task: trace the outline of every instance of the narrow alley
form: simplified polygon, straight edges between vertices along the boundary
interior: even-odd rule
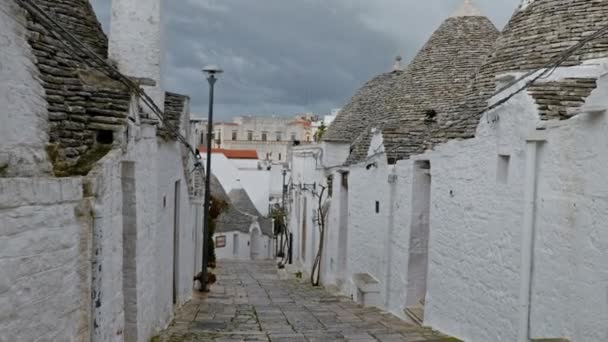
[[[375,308],[368,307],[364,308],[354,303],[348,298],[335,296],[320,288],[314,288],[304,281],[280,279],[273,262],[240,262],[222,261],[217,270],[218,280],[208,295],[195,298],[178,312],[174,321],[169,328],[152,341],[157,342],[198,341],[290,341],[314,341],[392,341],[421,342],[425,341],[442,342],[458,341],[427,329],[408,324],[392,315]]]

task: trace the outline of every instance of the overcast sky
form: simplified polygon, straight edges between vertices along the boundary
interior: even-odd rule
[[[206,116],[208,86],[200,70],[205,64],[217,64],[226,71],[216,86],[216,112],[219,118],[225,120],[238,115],[290,115],[301,112],[327,113],[333,108],[341,107],[365,81],[377,74],[391,69],[395,55],[400,54],[407,63],[434,31],[464,0],[166,0],[167,40],[166,44],[168,65],[165,71],[165,83],[167,90],[189,95],[192,100],[192,112]],[[521,0],[474,0],[479,7],[501,30]],[[109,32],[110,0],[91,0],[106,32]]]

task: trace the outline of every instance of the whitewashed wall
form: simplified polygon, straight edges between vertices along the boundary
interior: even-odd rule
[[[51,166],[45,151],[45,145],[48,141],[48,127],[46,105],[44,98],[45,93],[38,79],[38,71],[33,62],[34,58],[28,45],[27,38],[26,22],[23,11],[11,0],[5,0],[0,3],[0,105],[3,123],[0,127],[0,136],[2,140],[0,147],[0,176],[8,177],[25,176],[38,176],[51,173]]]
[[[226,239],[226,243],[225,247],[216,247],[215,251],[217,260],[252,260],[251,255],[251,251],[252,237],[251,233],[247,234],[240,231],[234,231],[230,232],[223,232],[214,234],[214,240],[215,242],[218,236],[224,236]],[[264,235],[260,235],[259,244],[259,252],[257,260],[268,259],[272,258],[273,244],[272,246],[273,240],[269,237]],[[250,231],[257,227],[258,230],[260,226],[255,223],[250,227]],[[235,234],[237,237],[237,245],[235,248]]]
[[[357,290],[352,278],[357,274],[368,274],[378,281],[381,292],[380,296],[384,298],[384,291],[386,278],[387,252],[386,244],[389,226],[390,200],[390,192],[388,182],[389,168],[384,158],[372,157],[365,163],[356,165],[351,167],[349,177],[349,194],[348,205],[349,219],[347,249],[356,252],[348,253],[346,281],[343,288],[345,294],[351,295],[357,300]],[[379,212],[376,212],[376,201],[379,206]]]
[[[118,150],[113,151],[103,159],[87,178],[92,180],[92,188],[95,198],[93,247],[95,251],[93,281],[94,319],[98,328],[94,330],[93,340],[98,341],[121,341],[124,333],[130,332],[125,325],[125,311],[124,285],[132,288],[127,301],[136,308],[136,336],[138,341],[145,341],[156,332],[166,326],[173,314],[173,260],[175,181],[180,180],[180,207],[178,267],[177,304],[182,304],[191,297],[195,258],[195,235],[192,208],[184,175],[178,143],[157,142],[156,131],[153,126],[143,126],[142,131],[136,133],[125,156]],[[137,233],[129,237],[137,240],[128,242],[135,250],[126,249],[134,259],[136,270],[125,268],[123,250],[126,242],[123,238],[123,195],[121,182],[122,162],[133,163],[135,170],[136,224]],[[133,270],[136,275],[133,283],[124,282]]]
[[[90,267],[91,222],[87,220],[88,210],[82,196],[82,182],[80,178],[55,179],[51,178],[0,178],[0,308],[0,341],[69,340],[88,340],[89,316],[91,302],[89,289]]]
[[[540,144],[536,172],[538,179],[536,230],[532,279],[531,338],[565,337],[575,341],[605,341],[608,333],[605,323],[608,318],[607,286],[608,282],[606,263],[599,260],[608,260],[605,247],[608,237],[599,226],[607,217],[606,186],[601,170],[608,160],[602,152],[607,143],[606,136],[607,121],[604,114],[582,114],[570,120],[557,123],[540,123],[533,99],[524,93],[515,97],[497,111],[482,119],[475,139],[462,142],[453,142],[436,148],[434,152],[413,159],[429,159],[431,163],[432,193],[428,286],[425,319],[426,324],[467,341],[516,341],[518,329],[522,234],[524,208],[526,140],[538,125],[549,127],[541,133],[546,136],[546,142]],[[606,86],[603,81],[587,102],[589,106],[605,108]],[[407,184],[411,179],[412,161],[403,161],[398,164],[399,181]],[[500,171],[499,155],[510,155],[507,172]],[[408,226],[407,214],[396,210],[395,222]],[[559,78],[576,71],[570,68],[556,71],[553,77]],[[394,256],[401,260],[408,255],[404,249]],[[405,210],[411,199],[401,198]],[[392,286],[402,287],[408,283],[406,279]],[[401,261],[393,260],[393,269]],[[404,240],[396,236],[394,240]]]
[[[180,206],[178,235],[179,239],[177,243],[178,252],[177,269],[177,304],[180,305],[191,298],[195,248],[194,244],[195,236],[193,221],[196,213],[190,211],[190,200],[187,183],[183,171],[179,144],[175,142],[169,143],[160,142],[158,148],[158,191],[157,213],[159,222],[157,244],[155,253],[157,266],[161,266],[161,272],[158,276],[162,281],[157,280],[157,310],[163,310],[157,318],[159,326],[167,325],[173,313],[172,292],[173,246],[168,246],[166,241],[173,241],[175,190],[176,181],[180,181]]]

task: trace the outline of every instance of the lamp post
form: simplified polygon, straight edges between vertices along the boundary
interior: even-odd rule
[[[210,87],[209,92],[209,103],[207,139],[206,168],[204,204],[203,244],[201,279],[202,287],[201,285],[202,291],[206,291],[206,279],[208,260],[209,236],[210,194],[211,162],[212,135],[213,127],[214,86],[218,77],[223,71],[219,67],[212,65],[204,67],[203,72],[207,75],[207,79]]]

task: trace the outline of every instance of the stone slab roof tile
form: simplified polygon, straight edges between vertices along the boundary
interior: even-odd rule
[[[187,101],[189,100],[189,96],[169,92],[165,92],[165,96],[164,109],[165,119],[171,127],[175,127],[179,129],[181,126],[182,121],[184,112],[186,109]],[[163,126],[157,132],[158,135],[167,139],[175,140],[177,139],[174,132],[170,130]]]
[[[57,39],[53,33],[61,32],[56,26],[51,27],[37,20],[35,15],[26,11],[28,41],[33,53],[47,104],[49,127],[49,154],[56,176],[84,175],[91,169],[95,161],[99,160],[109,149],[114,133],[122,130],[126,122],[133,94],[122,83],[103,74],[95,68],[91,68],[84,60],[94,63],[90,57],[83,53],[71,51],[62,40]],[[88,0],[32,0],[33,4],[40,6],[49,16],[102,58],[107,58],[108,41]]]
[[[388,73],[384,73],[375,77],[364,85],[343,108],[329,127],[323,137],[323,141],[344,142],[352,143],[368,126],[370,122],[369,120],[375,116],[380,115],[382,111],[386,110],[387,94],[399,77],[403,72],[399,69]]]
[[[482,64],[491,51],[498,34],[497,28],[485,17],[475,15],[450,17],[436,30],[405,71],[392,85],[383,108],[377,115],[369,118],[368,125],[382,130],[385,147],[389,161],[393,162],[424,151],[424,145],[429,135],[436,133],[439,122],[451,120],[453,108],[460,104],[468,93],[469,85]],[[351,163],[357,163],[365,160],[371,138],[361,139],[352,146],[353,155],[347,160]]]
[[[541,68],[557,58],[561,53],[587,36],[608,24],[608,1],[570,0],[535,0],[515,13],[497,40],[494,50],[483,64],[467,91],[464,101],[454,109],[452,118],[443,122],[435,129],[437,133],[427,140],[427,146],[458,138],[470,138],[475,135],[481,112],[488,106],[488,102],[496,90],[496,76],[511,72],[525,72]],[[571,113],[581,106],[596,86],[595,80],[586,78],[581,79],[571,78],[556,82],[546,82],[541,79],[529,88],[528,92],[537,102],[540,118],[544,120],[569,118]],[[562,66],[577,66],[590,59],[608,57],[608,37],[603,37],[588,44],[574,53]]]
[[[233,189],[229,194],[231,201],[236,208],[243,212],[253,216],[260,217],[262,216],[255,206],[247,193],[244,189]]]

